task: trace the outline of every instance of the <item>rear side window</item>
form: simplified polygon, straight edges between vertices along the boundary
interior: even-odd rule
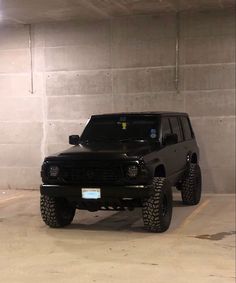
[[[170,125],[169,120],[168,118],[162,118],[162,139],[164,138],[166,134],[171,134],[171,129]]]
[[[192,139],[192,132],[190,126],[189,121],[187,117],[181,117],[181,120],[184,134],[185,140],[189,140]]]
[[[172,131],[175,135],[176,133],[178,137],[178,142],[184,141],[183,140],[183,136],[182,131],[179,124],[177,117],[170,117],[170,121],[172,129]]]

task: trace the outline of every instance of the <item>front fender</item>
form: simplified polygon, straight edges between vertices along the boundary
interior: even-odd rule
[[[146,163],[146,167],[147,167],[149,171],[151,176],[154,177],[155,175],[155,171],[158,166],[163,165],[165,168],[165,166],[162,161],[158,158],[154,158],[156,159],[148,160],[150,161]]]

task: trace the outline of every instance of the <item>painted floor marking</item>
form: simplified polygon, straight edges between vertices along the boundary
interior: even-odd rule
[[[4,203],[8,201],[20,198],[24,197],[26,195],[20,194],[18,195],[17,195],[10,197],[2,199],[0,199],[0,204]]]
[[[210,200],[211,199],[208,199],[206,200],[191,213],[183,222],[176,230],[178,232],[184,228],[191,223],[196,216],[209,204]]]

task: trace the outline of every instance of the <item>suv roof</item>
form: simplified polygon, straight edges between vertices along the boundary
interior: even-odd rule
[[[188,114],[183,112],[173,112],[161,111],[158,111],[154,112],[129,112],[111,113],[95,115],[92,115],[92,118],[98,117],[102,117],[119,116],[123,115],[134,116],[144,116],[148,115],[155,116],[155,115],[160,116],[180,116],[178,115],[184,116],[188,116]]]

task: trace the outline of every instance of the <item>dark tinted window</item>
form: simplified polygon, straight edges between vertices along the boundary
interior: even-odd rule
[[[182,133],[177,117],[170,117],[170,120],[173,133],[177,134],[178,138],[178,142],[179,142],[183,141],[183,137]]]
[[[169,120],[168,118],[162,118],[162,139],[164,138],[166,134],[171,134],[171,130]]]
[[[192,139],[192,133],[190,127],[189,122],[187,117],[181,117],[181,120],[184,134],[185,140],[188,140]]]
[[[159,135],[157,118],[152,116],[113,116],[109,117],[103,116],[105,117],[97,117],[90,120],[83,133],[81,137],[81,141],[86,140],[90,141],[94,140],[98,141],[99,140],[103,141],[110,140],[115,140],[117,141],[127,139],[131,139],[129,140],[135,139],[142,140],[157,139]]]

